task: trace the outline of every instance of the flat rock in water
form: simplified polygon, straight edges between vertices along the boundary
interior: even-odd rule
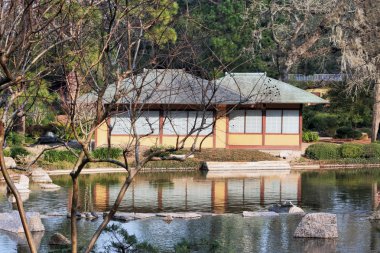
[[[49,245],[60,245],[64,246],[69,245],[71,244],[70,240],[63,235],[59,233],[54,233],[51,237],[49,241]]]
[[[18,211],[13,211],[9,213],[0,213],[0,229],[3,230],[15,233],[24,233],[24,231]],[[36,232],[45,230],[43,223],[42,225],[40,214],[37,212],[28,212],[26,213],[27,221],[28,225],[31,232]]]
[[[194,213],[190,212],[188,213],[158,213],[157,216],[162,217],[166,217],[170,216],[174,218],[189,219],[197,219],[202,217],[202,215],[198,213]]]
[[[337,218],[336,214],[324,213],[312,213],[310,214],[306,214],[298,225],[294,234],[294,237],[303,237],[324,238],[338,238]]]
[[[380,220],[380,211],[376,211],[368,218],[371,220]]]
[[[58,185],[51,183],[47,183],[49,184],[40,184],[38,185],[42,188],[40,189],[47,190],[59,190],[61,187]]]
[[[119,212],[114,215],[113,219],[123,221],[128,221],[138,219],[144,219],[151,218],[156,216],[156,214],[152,213],[127,213]]]
[[[15,161],[12,157],[4,157],[6,167],[9,169],[12,169],[17,167],[17,165]]]
[[[275,212],[269,211],[261,211],[263,212],[257,211],[243,211],[243,217],[268,217],[279,216],[279,214]]]
[[[37,169],[33,169],[31,175],[32,181],[36,183],[52,183],[52,179],[50,177],[47,173],[47,172],[42,169],[42,168],[35,168]]]

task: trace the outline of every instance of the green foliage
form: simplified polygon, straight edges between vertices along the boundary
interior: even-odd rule
[[[319,136],[318,132],[304,131],[302,135],[302,138],[303,142],[309,143],[311,142],[315,142],[319,140]]]
[[[30,152],[26,150],[26,149],[20,146],[14,146],[10,148],[10,156],[15,159],[20,159],[21,157],[26,156],[30,154]]]
[[[198,242],[190,242],[182,238],[181,242],[177,243],[174,248],[174,252],[176,253],[180,253],[201,252],[216,252],[220,250],[221,246],[219,242],[215,240],[210,242],[211,241],[205,240],[201,240]]]
[[[364,148],[364,157],[367,158],[380,158],[380,144],[378,143],[370,143],[372,144],[364,145],[363,150]]]
[[[305,152],[305,156],[311,159],[318,160],[325,160],[336,159],[340,158],[339,146],[335,144],[325,143],[318,143],[310,145]]]
[[[337,128],[339,127],[339,123],[338,116],[334,114],[319,112],[317,112],[312,116],[306,119],[309,121],[307,122],[305,127],[311,130],[314,130],[318,132],[322,135],[329,136],[334,136]]]
[[[345,143],[340,146],[340,153],[342,158],[359,158],[363,156],[364,154],[364,150],[363,145],[359,144],[349,143]]]
[[[6,139],[7,143],[7,145],[12,146],[18,146],[22,145],[25,141],[25,137],[23,135],[16,132],[10,132]]]
[[[102,148],[98,148],[92,151],[92,156],[97,159],[106,159],[110,158],[113,159],[117,159],[121,156],[123,151],[119,148],[115,148],[111,147],[112,148],[100,147]]]
[[[49,150],[45,152],[44,153],[44,160],[49,162],[51,163],[56,162],[60,162],[64,161],[73,163],[76,162],[77,158],[73,153],[67,150]]]
[[[4,157],[10,157],[10,149],[7,148],[3,150]]]
[[[355,130],[350,127],[344,126],[345,127],[341,127],[336,130],[336,137],[338,138],[345,139],[349,138],[350,139],[360,139],[362,137],[362,133],[359,131]]]
[[[106,253],[115,253],[113,252],[122,253],[155,253],[159,251],[151,245],[145,242],[139,243],[134,235],[129,235],[128,231],[120,226],[121,225],[113,224],[108,226],[104,229],[104,233],[110,234],[109,240],[101,246],[103,250],[99,252]]]

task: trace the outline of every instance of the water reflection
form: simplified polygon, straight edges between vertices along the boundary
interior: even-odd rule
[[[171,211],[175,212],[186,211],[194,211],[211,212],[219,214],[228,212],[229,213],[241,212],[241,210],[255,210],[264,208],[266,205],[285,200],[290,200],[297,204],[301,204],[301,174],[297,173],[285,175],[277,175],[248,178],[213,178],[209,179],[200,173],[189,173],[185,174],[171,173],[148,173],[141,174],[135,179],[123,200],[120,207],[120,211],[145,212],[152,212]],[[86,210],[107,211],[113,203],[117,197],[118,192],[125,176],[117,175],[119,176],[112,175],[113,179],[113,183],[105,183],[97,180],[97,177],[86,176],[79,184],[81,194],[79,203],[82,210]],[[55,178],[55,182],[65,186],[70,184],[66,177]],[[68,206],[71,207],[71,191],[69,188],[68,201]]]

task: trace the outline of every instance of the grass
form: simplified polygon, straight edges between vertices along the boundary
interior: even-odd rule
[[[152,161],[148,162],[145,166],[147,168],[199,168],[203,162],[208,161],[247,162],[269,160],[278,160],[278,158],[266,153],[257,150],[227,149],[204,149],[200,152],[194,152],[194,158],[189,158],[184,161],[165,160],[157,161]],[[49,162],[41,160],[39,161],[39,165],[47,169],[72,169],[74,164],[70,162],[66,161],[53,162]],[[91,163],[86,166],[86,168],[107,167],[117,167],[116,165],[108,163]],[[134,162],[131,158],[130,166],[134,167]],[[186,151],[175,152],[177,153],[184,154],[187,152]],[[118,159],[121,161],[121,158]]]

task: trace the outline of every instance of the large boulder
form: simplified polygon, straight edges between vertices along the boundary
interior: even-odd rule
[[[274,204],[269,207],[268,210],[272,212],[281,213],[289,213],[290,208],[294,206],[291,201],[284,201],[283,203],[279,204]]]
[[[51,245],[55,245],[66,246],[71,244],[70,240],[63,235],[59,233],[54,233],[51,237],[48,244]]]
[[[324,238],[337,238],[338,236],[337,219],[336,214],[324,213],[313,213],[309,214],[306,214],[302,219],[295,231],[294,237],[303,237]]]
[[[289,210],[289,214],[304,214],[305,212],[301,208],[296,206],[292,206]]]
[[[4,157],[6,167],[9,169],[12,169],[17,167],[17,165],[15,161],[12,157]]]
[[[18,211],[13,211],[9,213],[0,213],[0,229],[3,230],[10,232],[17,233],[24,233],[24,231]],[[40,214],[37,212],[27,212],[26,214],[28,226],[31,232],[33,232],[44,231],[45,229],[40,217]]]

